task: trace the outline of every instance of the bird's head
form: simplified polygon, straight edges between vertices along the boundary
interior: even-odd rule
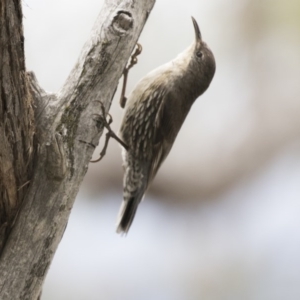
[[[195,34],[195,38],[194,42],[192,46],[192,51],[191,55],[192,55],[190,62],[190,66],[197,75],[201,80],[203,84],[207,84],[207,88],[212,80],[215,72],[216,66],[214,56],[212,52],[207,45],[202,39],[202,36],[198,25],[195,19],[192,16],[192,21],[194,26]]]

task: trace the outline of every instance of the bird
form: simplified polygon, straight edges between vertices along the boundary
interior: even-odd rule
[[[214,55],[203,39],[197,21],[192,17],[195,36],[193,43],[173,60],[155,69],[140,80],[128,97],[118,137],[128,146],[122,149],[124,175],[123,182],[123,199],[118,216],[117,225],[117,233],[127,234],[135,216],[139,204],[142,200],[149,185],[154,178],[163,162],[169,154],[179,131],[187,115],[196,99],[206,91],[214,77],[216,66]]]

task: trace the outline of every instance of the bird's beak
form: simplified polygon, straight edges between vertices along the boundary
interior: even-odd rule
[[[194,26],[195,34],[196,43],[201,43],[202,39],[201,33],[198,25],[196,21],[193,17],[192,18],[191,16],[192,20]]]

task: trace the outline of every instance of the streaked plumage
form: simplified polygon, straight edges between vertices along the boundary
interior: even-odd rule
[[[174,60],[152,71],[141,80],[129,96],[120,130],[120,137],[129,147],[128,151],[123,149],[124,180],[123,185],[124,189],[122,206],[120,210],[117,231],[127,233],[132,222],[138,206],[155,175],[170,151],[177,135],[193,103],[208,87],[215,73],[215,61],[212,52],[202,40],[200,31],[196,22],[192,17],[196,38],[193,44],[182,53]]]

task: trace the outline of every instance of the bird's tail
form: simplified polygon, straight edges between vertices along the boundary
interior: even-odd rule
[[[117,233],[128,233],[130,227],[132,223],[137,210],[138,206],[142,199],[147,188],[147,174],[143,165],[137,161],[133,161],[129,166],[127,165],[125,169],[124,180],[124,184],[123,201],[121,205],[118,217],[117,226]]]

